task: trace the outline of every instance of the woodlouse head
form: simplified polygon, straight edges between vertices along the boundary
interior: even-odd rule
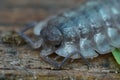
[[[41,36],[43,39],[45,43],[45,44],[50,45],[57,48],[58,47],[59,47],[61,43],[63,38],[62,35],[62,34],[59,29],[53,26],[51,26],[47,27],[43,28],[43,29],[40,34],[41,34]]]

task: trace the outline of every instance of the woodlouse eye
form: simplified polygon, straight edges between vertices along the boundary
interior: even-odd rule
[[[56,43],[55,48],[59,48],[61,45],[61,43],[58,44],[57,45]]]

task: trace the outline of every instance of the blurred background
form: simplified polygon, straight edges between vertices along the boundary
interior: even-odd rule
[[[16,29],[16,28],[24,25],[29,22],[34,21],[40,21],[46,18],[51,15],[54,15],[58,13],[62,10],[66,10],[65,9],[74,7],[82,2],[84,0],[0,0],[0,30],[1,30],[6,28],[3,27],[9,27],[7,28],[6,29]]]

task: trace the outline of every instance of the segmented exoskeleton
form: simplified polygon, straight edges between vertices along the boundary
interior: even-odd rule
[[[40,55],[44,60],[53,65],[57,68],[59,69],[67,60],[69,58],[77,59],[81,57],[83,59],[84,59],[87,63],[86,58],[93,58],[98,56],[98,52],[100,54],[105,54],[110,52],[115,48],[120,48],[120,21],[120,0],[89,0],[82,5],[74,9],[71,9],[65,12],[59,14],[55,16],[49,18],[37,24],[34,24],[34,23],[25,29],[24,29],[20,32],[19,33],[22,37],[26,39],[26,41],[30,43],[30,44],[33,48],[37,48],[42,47],[42,49],[40,53]],[[28,29],[32,27],[35,26],[34,30],[34,34],[40,37],[39,38],[37,42],[34,42],[24,34],[22,33],[24,32]],[[55,53],[61,56],[65,57],[65,58],[59,65],[56,61],[49,58],[48,55],[52,54]]]

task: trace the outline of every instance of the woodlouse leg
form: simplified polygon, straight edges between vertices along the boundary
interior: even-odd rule
[[[79,52],[79,54],[84,62],[85,62],[88,67],[90,66],[90,64],[86,58]]]
[[[60,63],[55,60],[53,60],[47,56],[43,55],[41,55],[42,59],[55,67],[55,69],[61,69],[62,67],[67,61],[74,53],[72,53],[70,54],[64,58],[62,62]]]
[[[59,63],[54,60],[53,60],[47,56],[43,55],[40,55],[43,60],[52,65],[56,68],[54,69],[60,69],[59,64]]]
[[[70,54],[64,58],[64,59],[59,66],[61,68],[67,61],[73,54],[74,56],[74,53],[72,53]]]
[[[36,48],[40,47],[41,43],[40,45],[35,43],[36,42],[34,42],[26,35],[23,33],[25,32],[29,29],[34,27],[36,24],[36,22],[33,22],[28,24],[24,27],[26,28],[24,28],[19,32],[17,32],[20,36],[26,40],[26,42],[28,42],[32,47],[36,49]]]
[[[58,62],[54,59],[52,59],[48,56],[50,55],[47,55],[41,54],[41,57],[42,59],[55,67],[55,69],[61,69],[62,67],[67,61],[70,57],[76,53],[77,53],[81,56],[82,60],[85,60],[83,61],[87,64],[88,68],[91,66],[87,59],[79,52],[74,52],[70,54],[65,57],[61,63]]]

